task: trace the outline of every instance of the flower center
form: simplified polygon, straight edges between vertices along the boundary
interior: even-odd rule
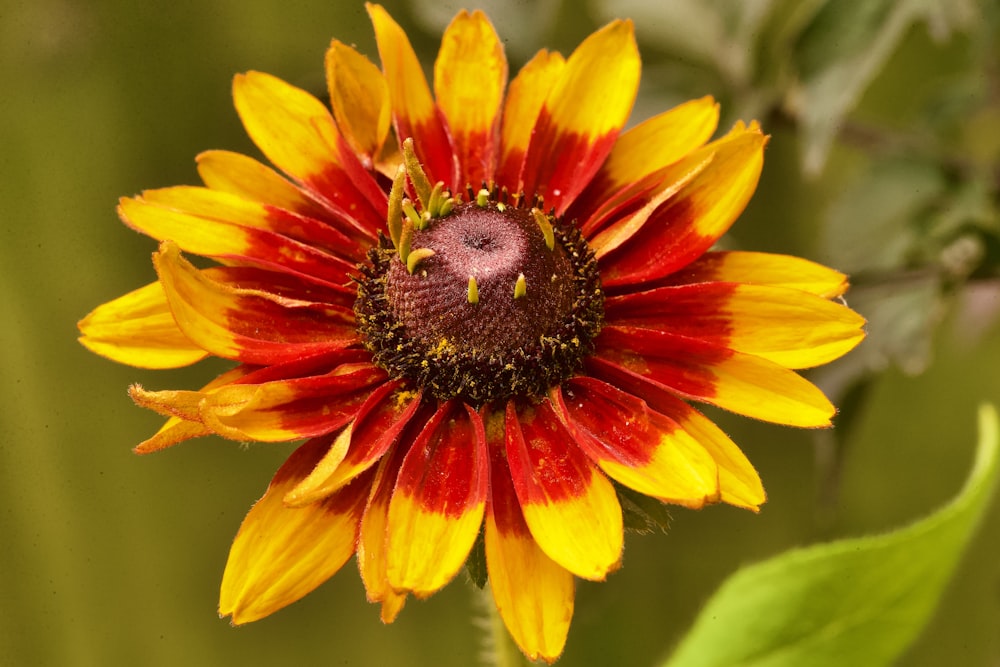
[[[408,233],[408,247],[401,253],[396,244],[383,243],[369,253],[370,265],[362,268],[355,308],[359,332],[377,364],[395,377],[410,380],[439,399],[460,397],[474,405],[503,401],[513,396],[537,397],[578,371],[603,323],[603,297],[596,260],[575,226],[554,221],[540,211],[497,203],[481,194],[476,201],[450,206],[447,213]]]

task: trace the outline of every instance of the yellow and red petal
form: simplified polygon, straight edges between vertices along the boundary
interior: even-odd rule
[[[755,124],[748,128],[739,125],[725,137],[709,144],[666,170],[665,182],[672,181],[670,173],[675,172],[677,180],[688,177],[692,170],[708,161],[684,186],[653,209],[644,208],[636,215],[641,215],[640,225],[627,217],[606,229],[602,234],[612,234],[614,225],[637,227],[627,239],[618,238],[612,245],[595,236],[593,245],[602,269],[602,283],[607,287],[638,284],[664,277],[690,263],[710,248],[729,228],[745,207],[756,187],[763,163],[763,149],[767,139]]]
[[[544,400],[535,405],[517,406],[513,400],[507,404],[505,424],[507,458],[515,491],[526,522],[538,546],[554,561],[577,576],[592,580],[602,580],[620,565],[623,542],[623,525],[621,509],[613,486],[580,449],[559,419],[549,401]]]
[[[485,551],[491,591],[504,624],[517,644],[531,661],[541,659],[550,663],[555,661],[563,651],[574,608],[574,576],[546,555],[538,545],[523,517],[507,464],[502,422],[505,416],[498,413],[495,417],[499,422],[489,443],[491,463],[489,501],[487,505],[484,530]]]
[[[325,64],[328,89],[335,120],[341,133],[354,152],[360,156],[365,167],[371,169],[388,135],[391,122],[391,108],[387,82],[379,69],[367,58],[352,47],[333,39],[326,55]]]
[[[308,473],[324,453],[323,442],[309,440],[293,453],[277,472],[263,497],[256,503],[242,523],[230,551],[221,586],[219,608],[220,616],[230,616],[235,625],[260,619],[306,595],[338,571],[354,552],[359,523],[372,480],[370,474],[322,501],[302,508],[287,508],[282,501],[284,495]]]
[[[272,364],[346,347],[356,341],[352,312],[344,307],[292,299],[257,290],[236,287],[217,281],[182,258],[178,246],[166,241],[154,256],[154,262],[177,325],[191,341],[216,356],[257,364]]]
[[[401,466],[388,511],[387,544],[388,553],[387,574],[390,586],[398,592],[412,592],[419,597],[425,597],[437,591],[452,579],[464,563],[480,531],[488,488],[488,457],[483,424],[479,414],[463,403],[454,400],[441,405],[413,443]]]
[[[453,154],[450,140],[440,117],[421,65],[405,32],[379,4],[365,3],[373,25],[382,66],[388,86],[397,138],[401,144],[407,138],[413,138],[415,151],[432,183],[442,181],[453,189],[463,187],[464,183],[457,183],[457,165]]]
[[[597,355],[605,360],[647,377],[683,397],[712,404],[742,415],[776,423],[802,427],[828,427],[836,409],[818,388],[794,372],[765,359],[702,341],[666,332],[622,326],[606,326],[597,339]]]
[[[562,74],[566,62],[560,53],[542,50],[523,66],[509,86],[504,104],[500,141],[500,149],[496,172],[496,184],[513,192],[523,192],[521,176],[530,141],[540,112],[550,92]]]
[[[718,465],[720,501],[757,512],[766,499],[762,483],[756,471],[741,450],[714,423],[663,386],[635,373],[596,357],[591,357],[586,366],[588,373],[642,399],[653,409],[667,416],[679,425],[699,443],[712,457]]]
[[[204,359],[209,354],[185,336],[176,323],[171,313],[162,287],[159,282],[154,282],[99,306],[77,324],[81,334],[79,341],[89,350],[114,361],[142,368],[161,369],[183,367]]]
[[[735,282],[798,289],[827,299],[843,295],[848,289],[847,275],[835,270],[799,257],[759,252],[741,251],[716,251],[706,253],[670,277],[671,284],[683,284],[714,281],[723,282]]]
[[[121,199],[118,214],[127,225],[162,242],[171,241],[183,251],[226,261],[253,265],[290,273],[335,286],[345,284],[354,268],[352,261],[342,256],[336,256],[299,241],[261,227],[216,219],[179,210],[138,197]]]
[[[631,185],[640,182],[664,167],[676,163],[709,140],[717,127],[720,105],[711,97],[706,97],[692,100],[651,118],[622,133],[595,177],[567,211],[567,218],[577,220],[586,235],[596,227],[590,219]]]
[[[494,174],[501,106],[507,81],[508,68],[503,46],[488,18],[480,11],[468,12],[463,10],[457,14],[444,33],[434,69],[434,89],[438,106],[445,119],[458,167],[458,178],[452,186],[459,188],[469,185],[476,189],[484,182],[491,182]]]
[[[374,240],[378,230],[382,228],[387,210],[387,196],[338,131],[333,117],[328,109],[311,94],[268,74],[252,71],[234,77],[233,88],[234,103],[248,135],[272,163],[287,174],[334,214],[353,224],[356,229]]]
[[[629,116],[638,90],[641,66],[632,23],[628,21],[614,21],[586,38],[570,56],[541,109],[533,130],[521,177],[525,194],[543,196],[546,208],[553,207],[560,216],[588,183],[604,162]]]
[[[403,383],[398,381],[387,382],[373,390],[358,411],[354,421],[339,434],[324,459],[305,480],[285,497],[285,502],[290,505],[302,505],[321,499],[349,482],[380,460],[415,413],[421,402],[421,393],[403,391]]]
[[[214,190],[236,195],[245,200],[279,208],[312,218],[323,219],[329,217],[329,212],[318,203],[306,195],[304,191],[284,178],[274,170],[255,159],[239,153],[223,150],[208,150],[199,154],[196,158],[198,172],[206,186]]]
[[[318,436],[334,432],[353,420],[371,392],[372,386],[385,382],[387,376],[384,371],[368,362],[340,364],[327,374],[292,379],[250,384],[233,384],[205,396],[199,405],[202,422],[216,433],[228,438],[243,441],[278,442]]]
[[[608,298],[604,304],[607,323],[667,331],[764,358],[788,368],[807,368],[830,362],[846,353],[864,338],[864,318],[845,306],[800,290],[760,285],[711,282],[661,288]]]
[[[204,220],[203,226],[215,223],[227,223],[250,229],[272,232],[281,236],[327,252],[332,255],[355,262],[363,259],[371,240],[359,236],[349,225],[340,224],[338,229],[336,220],[324,221],[269,204],[255,202],[238,195],[209,188],[189,186],[176,186],[167,188],[144,191],[140,199],[146,203],[199,217]]]
[[[357,549],[357,559],[360,575],[366,590],[367,599],[371,602],[381,603],[381,620],[385,623],[392,623],[405,604],[407,593],[396,592],[390,585],[387,574],[388,562],[387,539],[388,514],[392,494],[402,461],[408,449],[403,446],[395,446],[382,458],[376,470],[371,490],[360,525]]]
[[[692,508],[719,501],[718,469],[714,460],[701,444],[671,418],[652,409],[641,399],[593,378],[577,377],[552,390],[552,401],[577,443],[608,475],[624,485],[651,497]]]

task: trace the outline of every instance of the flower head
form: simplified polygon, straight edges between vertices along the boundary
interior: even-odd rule
[[[638,88],[640,65],[631,22],[615,21],[588,37],[568,58],[542,50],[510,82],[502,44],[484,14],[461,12],[446,30],[435,65],[433,94],[405,34],[380,5],[370,5],[382,70],[352,48],[334,40],[325,60],[331,106],[270,75],[251,71],[234,80],[235,105],[250,137],[275,168],[231,151],[208,151],[197,157],[204,186],[162,188],[120,201],[124,223],[160,241],[154,261],[159,280],[95,309],[80,325],[85,346],[112,359],[146,368],[182,367],[213,355],[237,364],[198,391],[130,389],[134,401],[169,418],[137,451],[149,453],[204,434],[260,442],[306,440],[285,462],[236,535],[223,579],[219,611],[238,624],[256,620],[300,598],[334,574],[355,553],[369,599],[381,603],[383,620],[394,620],[409,594],[429,596],[456,576],[481,533],[491,588],[505,624],[527,656],[552,661],[562,652],[573,609],[574,576],[599,581],[619,566],[624,533],[618,487],[691,508],[720,501],[756,511],[765,498],[759,476],[735,444],[691,403],[708,403],[754,418],[802,427],[827,427],[835,410],[820,391],[794,371],[839,358],[863,338],[862,319],[835,299],[847,289],[843,274],[794,257],[710,250],[743,209],[757,185],[766,138],[755,123],[737,125],[713,142],[719,110],[709,97],[686,103],[623,132]],[[183,252],[216,260],[205,269],[188,262]]]

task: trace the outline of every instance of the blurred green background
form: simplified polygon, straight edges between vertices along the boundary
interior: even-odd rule
[[[124,389],[134,381],[152,388],[194,388],[213,376],[218,366],[157,373],[121,367],[88,353],[76,343],[75,322],[96,305],[151,280],[153,242],[124,228],[113,213],[117,198],[147,188],[198,182],[192,157],[207,148],[254,152],[231,106],[229,87],[233,73],[259,68],[322,95],[324,50],[333,36],[377,57],[362,3],[261,0],[140,4],[120,0],[0,2],[0,226],[2,421],[0,435],[0,665],[266,665],[300,663],[338,665],[475,665],[481,641],[476,594],[464,575],[427,602],[411,601],[394,626],[383,626],[365,597],[353,562],[313,595],[265,620],[235,630],[216,616],[217,591],[230,542],[244,514],[292,447],[200,440],[145,458],[129,450],[159,427],[159,417],[132,406]],[[542,45],[567,53],[598,25],[614,15],[635,17],[645,70],[635,120],[691,97],[714,93],[723,103],[724,121],[758,117],[772,136],[759,192],[726,243],[734,247],[800,254],[853,272],[856,290],[847,297],[871,318],[871,338],[847,361],[815,377],[844,408],[836,432],[817,435],[713,413],[760,469],[770,498],[759,516],[720,506],[697,512],[677,509],[668,535],[628,536],[624,568],[603,584],[579,583],[575,618],[561,665],[651,665],[678,640],[713,589],[737,566],[822,539],[886,530],[926,514],[957,492],[972,461],[976,403],[1000,398],[1000,346],[996,208],[1000,177],[1000,92],[997,6],[991,2],[725,2],[612,0],[582,4],[553,1],[485,4],[507,44],[512,71]],[[928,628],[902,661],[907,665],[1000,665],[1000,507],[995,503]],[[461,5],[425,0],[385,4],[410,33],[426,64],[432,63],[441,26]]]

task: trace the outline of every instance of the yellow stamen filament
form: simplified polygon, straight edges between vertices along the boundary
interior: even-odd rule
[[[403,154],[405,167],[411,182],[417,195],[423,210],[429,209],[432,186],[417,157],[414,150],[414,144],[412,138],[407,138],[403,143]]]
[[[407,270],[409,274],[413,274],[419,262],[435,254],[434,250],[425,247],[412,250],[407,257],[406,262]]]
[[[414,225],[411,218],[408,215],[402,222],[402,226],[399,243],[397,249],[400,260],[405,264],[408,260],[414,231]]]
[[[412,202],[408,199],[404,199],[402,202],[402,209],[407,218],[415,229],[423,229],[423,221],[420,215],[416,210]]]
[[[475,305],[479,302],[478,284],[474,276],[469,276],[468,283],[468,291],[467,293],[468,303]]]
[[[398,249],[402,227],[402,205],[405,186],[406,171],[404,166],[400,165],[394,178],[390,192],[388,204],[388,208],[387,225],[390,237],[394,247]]]
[[[537,208],[532,208],[531,212],[534,217],[536,222],[541,230],[547,247],[550,251],[554,249],[555,239],[552,225],[548,217],[542,211]]]
[[[518,277],[515,284],[514,293],[514,299],[522,298],[522,297],[526,296],[526,281],[525,277],[522,272]]]

